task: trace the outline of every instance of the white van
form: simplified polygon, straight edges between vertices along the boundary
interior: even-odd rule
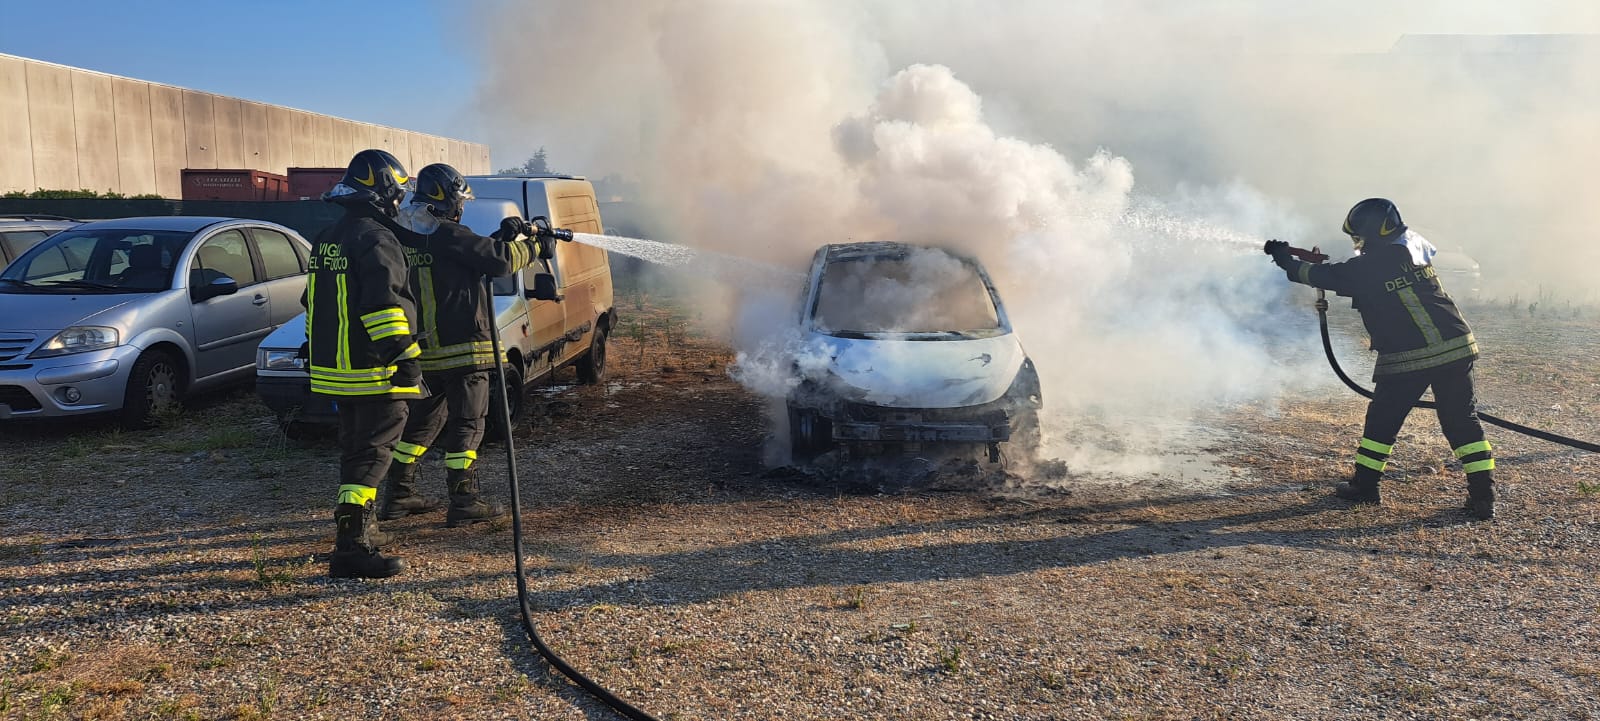
[[[580,383],[599,383],[605,372],[607,339],[616,322],[609,255],[601,249],[575,242],[556,242],[548,273],[537,264],[515,275],[495,280],[495,307],[498,326],[507,359],[508,387],[522,388],[568,366],[574,366]],[[561,175],[492,175],[467,177],[476,197],[464,206],[462,224],[485,236],[495,231],[505,216],[547,217],[553,227],[600,235],[604,230],[591,183],[580,177]],[[263,339],[257,351],[257,393],[289,432],[296,432],[303,424],[335,423],[337,415],[329,397],[311,394],[306,366],[304,314]],[[524,393],[518,392],[510,399],[513,419],[520,418]],[[491,430],[499,415],[491,412]]]

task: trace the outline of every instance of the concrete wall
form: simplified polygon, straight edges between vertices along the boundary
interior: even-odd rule
[[[247,168],[282,174],[290,167],[344,167],[355,152],[372,146],[392,152],[412,173],[431,162],[448,162],[466,174],[491,173],[488,148],[484,145],[354,121],[0,54],[0,173],[0,192],[74,188],[181,198],[181,169]]]
[[[11,104],[11,98],[27,97],[27,84],[25,63],[21,59],[10,56],[0,55],[0,98],[4,98],[5,108],[0,113],[0,180],[3,186],[34,187],[34,181],[30,113],[28,107],[16,107]]]

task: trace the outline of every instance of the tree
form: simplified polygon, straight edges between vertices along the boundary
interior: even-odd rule
[[[547,174],[551,172],[549,168],[545,147],[541,146],[531,157],[520,166],[502,170],[501,174]]]

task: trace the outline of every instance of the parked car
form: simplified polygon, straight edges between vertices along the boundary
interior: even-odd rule
[[[0,268],[3,268],[35,245],[57,232],[77,225],[80,221],[55,215],[9,215],[0,215]]]
[[[513,420],[521,416],[524,386],[573,365],[581,383],[598,383],[605,373],[607,337],[616,323],[610,262],[606,251],[576,242],[560,242],[546,268],[536,265],[510,277],[495,279],[494,306],[506,358],[507,386],[519,390],[510,397]],[[604,232],[592,186],[587,180],[570,176],[498,175],[467,177],[476,197],[465,204],[462,223],[485,236],[495,231],[504,217],[547,217],[553,226],[596,235]],[[332,424],[338,417],[331,399],[311,393],[306,365],[306,335],[303,314],[262,340],[256,357],[257,392],[288,431],[297,432],[307,424]],[[498,431],[498,413],[490,413],[491,430]]]
[[[798,317],[805,347],[818,350],[816,362],[796,363],[801,380],[787,399],[791,451],[800,464],[838,447],[850,455],[924,451],[926,446],[986,448],[990,461],[1000,460],[1000,443],[1010,444],[1016,457],[1032,457],[1040,441],[1038,415],[1042,402],[1038,376],[1013,329],[993,283],[978,261],[935,249],[898,243],[868,242],[824,246],[815,253]]]
[[[225,218],[168,216],[106,220],[77,225],[33,246],[0,274],[0,420],[118,412],[129,425],[142,426],[178,410],[185,395],[251,376],[257,342],[298,313],[310,244],[290,229],[266,222]]]

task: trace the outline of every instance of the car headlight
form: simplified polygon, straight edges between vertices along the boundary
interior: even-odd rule
[[[1038,375],[1031,359],[1025,359],[1005,396],[1016,402],[1035,408],[1042,408],[1042,395]]]
[[[61,331],[30,354],[29,358],[45,358],[117,347],[120,342],[120,332],[115,328],[99,326],[72,326]]]
[[[298,350],[284,349],[258,349],[257,366],[259,370],[286,371],[303,370],[305,366],[305,359],[300,356]]]

